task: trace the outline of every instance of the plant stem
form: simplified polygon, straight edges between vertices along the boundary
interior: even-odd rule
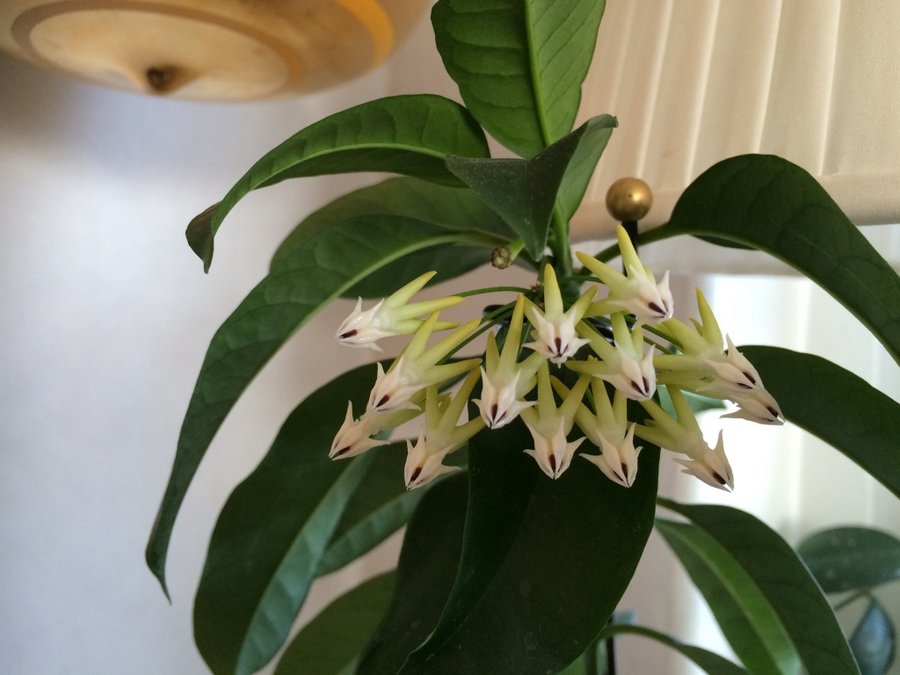
[[[526,294],[530,292],[531,289],[521,287],[509,286],[494,286],[455,293],[454,295],[461,297],[467,297],[496,292],[510,292]]]
[[[551,243],[551,248],[554,258],[554,268],[558,276],[563,277],[567,277],[572,275],[573,267],[568,235],[568,229],[567,224],[559,215],[558,211],[554,209],[552,216],[553,235]]]

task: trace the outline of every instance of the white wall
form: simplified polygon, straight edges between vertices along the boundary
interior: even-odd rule
[[[254,467],[291,407],[336,372],[330,338],[317,358],[300,361],[295,343],[257,381],[229,419],[187,496],[172,543],[168,569],[174,606],[170,608],[143,562],[143,549],[170,467],[180,424],[204,351],[216,327],[261,277],[277,242],[301,216],[364,179],[360,178],[296,181],[248,198],[224,227],[210,276],[184,242],[183,230],[190,217],[218,199],[257,157],[296,130],[332,112],[380,95],[387,86],[384,70],[320,96],[242,105],[202,105],[156,100],[93,87],[0,57],[0,346],[2,463],[0,486],[0,672],[17,674],[70,673],[206,673],[193,645],[190,618],[192,598],[215,516],[234,484]],[[305,338],[331,332],[343,309],[334,309],[307,328]],[[363,362],[365,355],[341,353],[341,368]]]

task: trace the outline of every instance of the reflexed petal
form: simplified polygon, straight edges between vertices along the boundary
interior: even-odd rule
[[[534,405],[534,402],[521,400],[517,398],[518,383],[522,372],[516,370],[510,382],[497,387],[482,367],[481,371],[482,381],[482,388],[481,399],[472,401],[478,406],[482,418],[491,429],[501,428],[518,417],[522,410]]]
[[[596,440],[600,441],[601,455],[589,455],[582,452],[582,457],[596,465],[609,479],[625,487],[631,487],[636,477],[638,466],[638,456],[642,448],[634,445],[634,425],[632,424],[626,436],[614,444],[601,435],[596,436]]]
[[[333,441],[329,454],[330,459],[343,459],[356,456],[374,447],[387,444],[387,441],[373,439],[369,437],[381,430],[378,426],[377,421],[364,415],[359,421],[353,419],[352,403],[348,402],[348,406],[344,420]]]
[[[422,384],[411,377],[407,371],[402,355],[385,374],[381,363],[377,363],[377,371],[376,382],[369,396],[367,410],[383,413],[398,410],[417,407],[410,403],[410,399],[423,388]]]
[[[407,489],[415,489],[425,485],[441,475],[460,470],[461,467],[447,466],[442,463],[448,452],[444,451],[433,451],[428,445],[422,432],[414,445],[407,439],[407,458],[404,468],[404,481]]]
[[[583,437],[571,443],[567,441],[564,428],[564,421],[560,420],[559,425],[553,433],[545,435],[531,425],[527,425],[534,441],[535,448],[523,451],[535,459],[542,471],[550,478],[556,479],[568,469],[575,451],[585,439]]]

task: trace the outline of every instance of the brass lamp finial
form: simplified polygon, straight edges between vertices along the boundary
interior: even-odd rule
[[[606,198],[606,205],[609,212],[616,220],[623,223],[636,222],[643,218],[650,210],[653,200],[652,192],[648,184],[639,178],[627,177],[615,181],[609,188]]]

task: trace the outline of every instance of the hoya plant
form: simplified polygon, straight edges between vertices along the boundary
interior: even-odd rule
[[[676,503],[657,493],[661,451],[680,464],[687,476],[728,491],[736,485],[724,437],[704,438],[693,409],[700,397],[718,400],[747,424],[793,423],[820,437],[900,496],[900,406],[853,374],[819,357],[766,346],[737,346],[699,290],[694,304],[675,307],[665,271],[649,269],[639,258],[642,244],[691,235],[772,254],[822,286],[866,326],[896,360],[900,349],[900,280],[805,170],[775,156],[725,158],[685,190],[666,225],[640,236],[620,227],[614,247],[572,252],[568,225],[617,121],[605,114],[572,129],[605,3],[580,0],[438,0],[431,13],[437,48],[466,105],[434,95],[396,96],[363,103],[301,130],[261,158],[216,204],[189,223],[187,241],[209,270],[215,237],[233,206],[251,190],[304,176],[371,171],[401,174],[343,196],[304,218],[278,249],[267,274],[213,336],[185,417],[169,482],[147,548],[147,563],[165,589],[166,554],[179,507],[208,446],[233,405],[266,362],[324,306],[342,296],[356,301],[355,309],[333,331],[347,349],[370,349],[373,363],[341,374],[298,404],[259,466],[230,495],[212,535],[194,606],[195,642],[213,673],[254,673],[280,655],[276,673],[514,673],[601,672],[596,639],[630,631],[673,647],[711,673],[860,673],[831,607],[803,562],[781,537],[757,518],[730,507]],[[610,622],[655,524],[707,600],[742,665],[645,627]],[[397,569],[348,591],[288,641],[312,582],[354,561],[405,525]],[[492,285],[421,297],[425,285],[452,279],[483,264]],[[532,285],[512,287],[505,268],[512,264],[532,271]],[[405,335],[400,354],[385,358],[379,341]],[[491,158],[487,133],[516,157]]]

